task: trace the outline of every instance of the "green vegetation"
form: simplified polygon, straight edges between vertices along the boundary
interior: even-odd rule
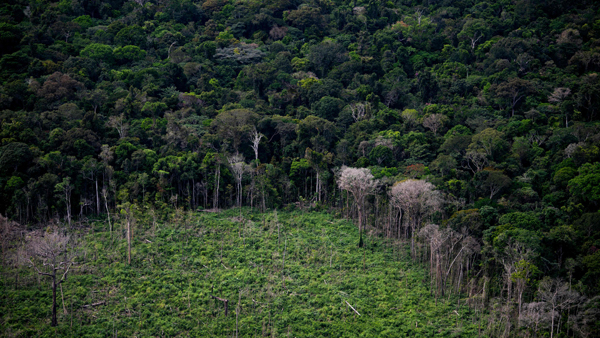
[[[85,336],[89,337],[124,336],[234,336],[237,321],[239,337],[260,336],[349,337],[360,336],[404,337],[417,335],[431,337],[475,336],[477,329],[473,313],[455,297],[436,301],[426,286],[427,274],[420,265],[411,263],[407,246],[380,238],[367,239],[366,253],[356,250],[358,230],[350,221],[335,219],[324,213],[281,212],[245,214],[241,223],[236,210],[222,213],[186,213],[174,215],[168,222],[139,219],[135,225],[131,267],[126,264],[127,248],[124,228],[116,228],[112,235],[105,223],[93,223],[81,232],[85,253],[61,287],[64,297],[58,296],[58,327],[51,329],[49,319],[51,294],[46,282],[40,283],[30,269],[11,270],[3,269],[0,287],[3,336]],[[225,316],[223,303],[210,295],[228,300],[228,315]],[[356,315],[346,302],[361,314]]]
[[[7,0],[0,2],[0,204],[3,269],[10,272],[21,249],[53,238],[62,240],[94,219],[102,229],[127,229],[126,255],[112,260],[135,267],[140,247],[135,230],[140,210],[165,218],[167,214],[238,209],[317,211],[340,215],[358,225],[355,256],[375,237],[410,244],[411,263],[425,270],[425,284],[439,301],[459,291],[478,315],[476,320],[494,324],[481,330],[491,336],[600,337],[600,2],[556,0],[352,0],[104,0]],[[40,236],[49,225],[57,225],[64,233]],[[46,258],[30,249],[33,260],[26,264],[39,264]]]

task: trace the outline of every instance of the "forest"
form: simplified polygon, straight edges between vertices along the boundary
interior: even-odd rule
[[[179,336],[379,336],[600,337],[600,4],[591,0],[387,0],[106,0],[5,0],[0,3],[0,235],[2,250],[0,272],[0,335],[7,336]]]

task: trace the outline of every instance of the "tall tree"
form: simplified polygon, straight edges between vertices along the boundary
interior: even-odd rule
[[[127,251],[127,257],[128,265],[131,265],[131,254],[133,235],[133,224],[136,222],[135,213],[137,210],[137,205],[127,202],[126,202],[119,206],[121,214],[125,217],[126,227]]]
[[[39,275],[51,278],[52,298],[52,317],[51,326],[57,326],[57,314],[56,291],[58,286],[64,282],[72,266],[76,263],[76,259],[79,254],[77,243],[68,235],[54,231],[54,232],[42,234],[32,233],[28,236],[29,240],[19,249],[17,258],[21,264],[32,267]]]
[[[71,194],[74,188],[74,187],[71,183],[71,177],[65,177],[62,181],[55,186],[55,190],[58,194],[60,199],[62,199],[65,204],[66,208],[67,218],[69,226],[71,225]]]
[[[550,310],[547,314],[551,317],[550,338],[554,337],[554,330],[556,319],[561,316],[561,312],[570,308],[579,301],[579,294],[570,288],[569,284],[564,282],[561,280],[547,276],[540,282],[538,292],[538,297],[541,301],[546,303]]]
[[[498,97],[505,100],[508,106],[511,110],[511,116],[514,116],[516,107],[519,102],[529,94],[535,92],[535,87],[532,82],[517,77],[509,79],[508,81],[493,86],[493,90]]]
[[[414,258],[416,255],[414,243],[418,228],[421,226],[423,219],[431,215],[441,208],[443,201],[439,192],[435,190],[435,186],[431,183],[421,180],[409,179],[396,183],[392,188],[390,194],[391,203],[397,208],[402,210],[406,216],[406,221],[411,230],[411,252]]]
[[[241,208],[242,202],[242,180],[247,166],[242,155],[238,154],[227,157],[229,167],[234,177],[236,184],[237,198],[236,203],[239,208]]]
[[[338,181],[338,186],[343,190],[350,192],[354,198],[358,210],[359,232],[360,236],[359,247],[362,247],[362,236],[365,201],[366,197],[375,193],[375,191],[379,183],[367,168],[353,168],[344,166],[340,171],[340,175]]]

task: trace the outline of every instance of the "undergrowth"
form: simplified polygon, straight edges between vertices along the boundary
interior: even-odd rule
[[[134,229],[132,266],[126,264],[127,247],[123,230],[118,227],[111,233],[105,224],[98,222],[85,231],[84,242],[85,252],[77,269],[70,274],[57,298],[59,313],[59,327],[50,328],[51,293],[48,280],[37,276],[27,269],[3,266],[0,287],[2,336],[173,337],[236,337],[236,320],[238,337],[304,337],[438,337],[473,336],[477,334],[477,323],[474,315],[467,307],[459,306],[456,298],[437,300],[429,293],[427,272],[420,265],[411,263],[407,245],[367,237],[365,251],[357,248],[358,230],[350,221],[337,219],[326,213],[274,212],[263,214],[245,212],[242,222],[236,210],[217,213],[195,213],[171,222],[139,222]],[[228,300],[228,313],[225,317],[224,303],[212,296]]]

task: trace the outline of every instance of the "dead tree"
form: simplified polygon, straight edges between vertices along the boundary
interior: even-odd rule
[[[69,235],[62,234],[56,231],[52,233],[37,234],[33,233],[27,237],[30,239],[18,250],[17,257],[20,264],[28,266],[34,269],[39,275],[51,278],[52,298],[52,314],[51,327],[57,327],[57,310],[56,295],[57,287],[64,282],[72,266],[76,263],[75,260],[79,254],[77,244],[73,241]]]
[[[407,220],[408,224],[411,229],[411,252],[414,259],[416,256],[414,241],[417,231],[420,227],[423,220],[441,208],[443,202],[439,192],[435,190],[435,186],[431,183],[421,180],[409,179],[398,183],[392,187],[390,194],[391,202],[395,207],[402,210]]]
[[[368,107],[369,109],[368,104],[358,103],[354,103],[350,105],[349,104],[350,111],[351,109],[352,116],[355,122],[359,122],[358,121],[363,119],[367,115]]]
[[[211,296],[211,297],[219,301],[223,302],[225,310],[225,316],[229,315],[228,314],[228,302],[230,302],[226,299],[222,298],[212,295]]]
[[[423,122],[423,126],[431,130],[434,134],[434,136],[437,136],[437,132],[443,125],[446,119],[445,115],[439,114],[433,114],[424,118]]]
[[[237,198],[236,204],[241,208],[242,202],[242,183],[243,175],[246,170],[246,164],[244,163],[244,159],[242,155],[236,154],[228,157],[228,161],[230,169],[233,175],[236,182]]]
[[[17,239],[18,234],[20,229],[19,224],[13,221],[11,221],[6,217],[5,217],[0,214],[0,240],[2,253],[2,257],[3,261],[7,258],[9,258],[8,254],[9,245],[13,240]]]
[[[127,131],[129,127],[129,125],[126,121],[126,119],[123,113],[122,114],[109,117],[107,124],[108,127],[115,128],[119,134],[119,138],[121,139],[127,136]]]
[[[555,319],[561,317],[561,312],[570,308],[577,303],[580,297],[576,291],[570,289],[569,284],[562,281],[563,280],[546,277],[539,283],[538,297],[541,301],[546,303],[549,311],[548,314],[550,317],[550,337],[553,338],[554,336]],[[557,335],[559,331],[559,327],[558,326],[556,330]]]
[[[338,180],[338,184],[341,189],[350,192],[354,198],[357,206],[359,226],[359,231],[361,238],[358,246],[362,246],[362,236],[365,200],[368,195],[373,195],[378,185],[378,180],[376,180],[369,170],[365,168],[352,168],[343,166],[340,172],[340,176]]]
[[[255,156],[255,160],[258,160],[258,150],[261,139],[265,136],[261,133],[259,133],[255,127],[251,133],[251,138],[252,144],[251,146],[254,152]]]
[[[128,202],[119,206],[121,212],[125,217],[126,224],[127,228],[127,235],[128,254],[127,256],[128,260],[128,264],[131,265],[131,250],[133,234],[132,233],[132,228],[135,221],[134,213],[137,207],[136,205]]]

